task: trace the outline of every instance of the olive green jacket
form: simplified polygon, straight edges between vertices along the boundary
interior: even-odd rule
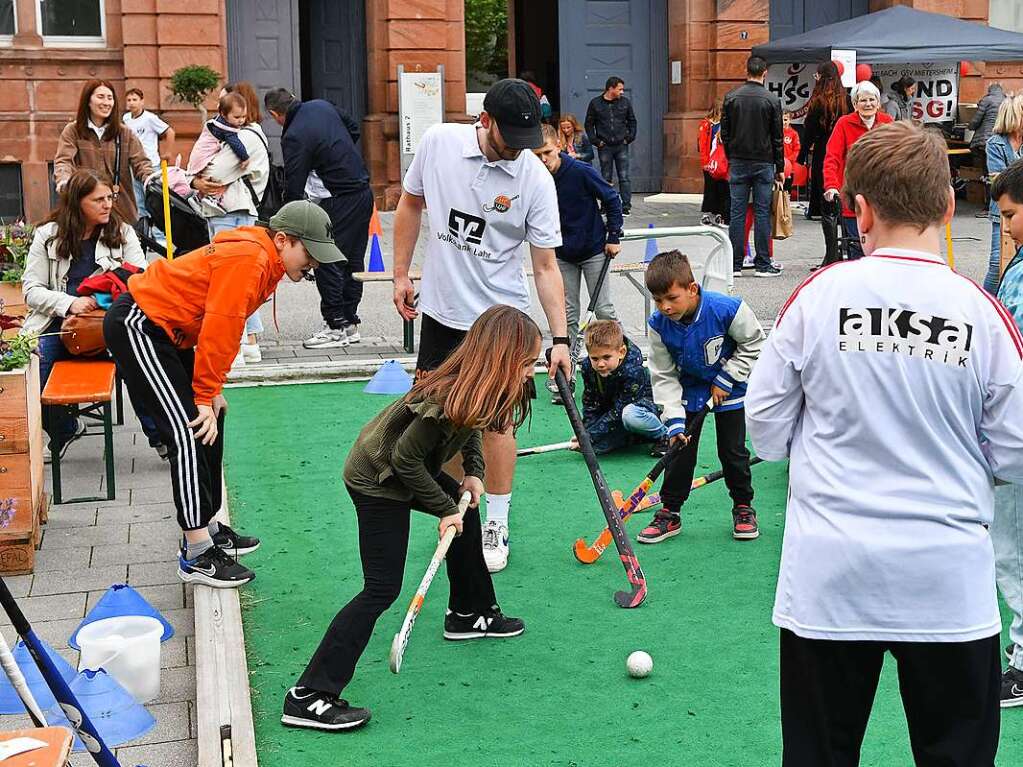
[[[441,518],[458,512],[456,503],[441,487],[436,480],[446,462],[461,452],[465,475],[483,479],[485,466],[483,457],[481,432],[475,429],[454,427],[444,415],[442,406],[431,401],[408,404],[403,397],[386,408],[364,427],[346,459],[343,474],[344,481],[351,488],[366,495],[404,501],[414,501],[426,511]]]

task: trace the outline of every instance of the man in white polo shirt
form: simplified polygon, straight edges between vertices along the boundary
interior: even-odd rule
[[[747,426],[756,454],[768,461],[789,458],[789,497],[773,620],[780,629],[783,767],[856,766],[886,651],[894,657],[916,765],[993,766],[999,738],[1000,622],[995,589],[995,563],[989,530],[993,517],[993,480],[1023,480],[1023,340],[1004,308],[977,285],[949,268],[940,254],[941,237],[955,209],[945,145],[941,137],[902,121],[873,129],[850,149],[843,192],[847,206],[855,211],[866,257],[822,268],[797,289],[782,310],[750,378],[746,400]]]
[[[416,376],[436,368],[458,345],[475,319],[492,305],[507,304],[528,312],[530,300],[520,245],[529,242],[535,286],[554,340],[550,371],[560,368],[571,376],[563,285],[554,250],[562,244],[557,196],[551,175],[531,150],[542,146],[541,107],[533,89],[523,80],[505,79],[493,84],[486,96],[478,125],[443,124],[432,127],[424,135],[405,177],[394,225],[394,302],[403,319],[417,318],[414,288],[408,275],[424,208],[428,211],[430,229],[418,306],[423,316]],[[516,447],[514,434],[484,434],[488,520],[483,532],[484,554],[491,573],[505,568],[508,556],[508,522]]]

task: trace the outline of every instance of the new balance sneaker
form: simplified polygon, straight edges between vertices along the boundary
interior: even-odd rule
[[[677,513],[662,510],[656,512],[649,525],[642,530],[637,537],[638,543],[653,544],[658,543],[681,533],[682,529],[681,516]]]
[[[732,509],[733,523],[733,538],[739,540],[749,540],[759,538],[759,532],[755,510],[751,507],[747,505],[737,505]]]
[[[649,453],[650,456],[658,458],[662,457],[669,451],[670,441],[666,435],[657,440],[652,446]]]
[[[507,638],[519,636],[523,633],[525,628],[524,623],[521,619],[505,616],[496,607],[484,613],[474,613],[465,615],[447,610],[445,618],[444,633],[444,639],[455,641],[485,638]]]
[[[483,552],[485,561],[489,572],[494,573],[502,571],[507,565],[509,553],[508,541],[509,535],[508,527],[495,521],[488,521],[482,530]]]
[[[229,556],[219,546],[215,545],[191,561],[184,558],[183,553],[179,553],[179,565],[178,576],[184,582],[201,584],[216,588],[237,588],[255,579],[255,574]]]
[[[779,276],[781,274],[782,270],[772,264],[769,266],[762,269],[756,269],[754,276],[760,278],[771,278]]]
[[[231,556],[238,556],[248,554],[260,547],[260,539],[240,534],[227,525],[219,522],[219,530],[212,538],[215,545]]]
[[[347,334],[344,328],[334,329],[325,327],[309,338],[303,340],[303,347],[307,349],[343,348],[350,344]]]
[[[370,721],[371,715],[369,709],[353,707],[345,700],[329,694],[302,687],[293,687],[286,694],[281,721],[285,726],[331,731],[349,730],[360,727]]]
[[[359,325],[354,323],[349,323],[344,326],[345,335],[350,345],[352,344],[361,342],[361,335],[359,329]]]
[[[1023,671],[1018,670],[1010,666],[1003,673],[1001,684],[1000,701],[1000,708],[1006,708],[1023,706]]]

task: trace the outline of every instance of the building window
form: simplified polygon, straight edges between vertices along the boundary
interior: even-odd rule
[[[14,0],[0,0],[0,43],[11,43],[16,32],[16,17],[14,5]]]
[[[37,11],[39,27],[45,43],[60,45],[102,44],[104,40],[104,17],[103,0],[38,0]]]
[[[989,9],[989,26],[998,28],[1023,33],[1023,7],[1018,0],[990,0]]]
[[[21,168],[21,163],[0,163],[0,223],[11,223],[22,219],[24,215]]]

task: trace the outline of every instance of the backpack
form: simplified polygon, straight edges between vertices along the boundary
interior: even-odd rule
[[[262,199],[260,199],[247,176],[243,176],[242,180],[249,191],[257,214],[257,220],[266,223],[284,205],[285,183],[285,175],[284,168],[273,163],[267,143],[261,133],[250,128],[245,128],[256,135],[264,145],[267,151],[269,171]]]

